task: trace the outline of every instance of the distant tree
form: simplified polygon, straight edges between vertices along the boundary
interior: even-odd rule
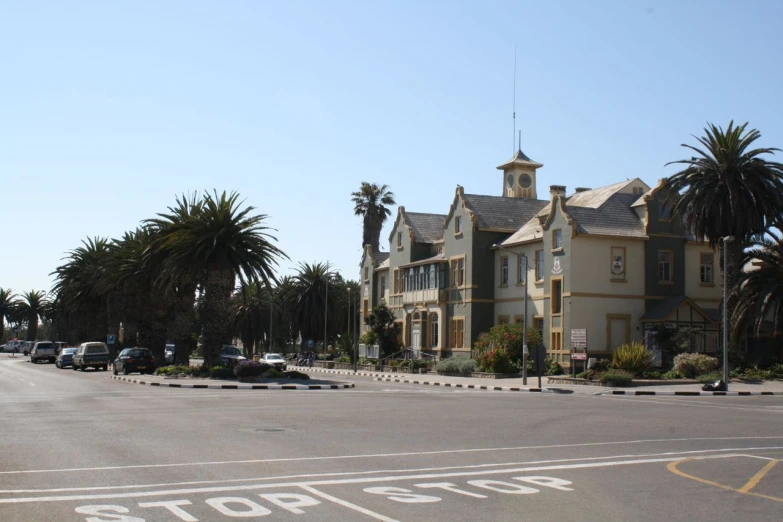
[[[26,341],[36,341],[39,319],[42,315],[47,304],[46,296],[45,292],[33,290],[34,291],[24,292],[21,295],[21,299],[18,303],[21,315],[27,320],[27,330]]]
[[[380,235],[384,223],[391,214],[389,207],[396,204],[393,193],[389,189],[388,185],[378,185],[374,183],[362,182],[360,189],[351,194],[354,205],[355,215],[363,217],[363,238],[362,247],[368,244],[372,245],[373,252],[379,252]]]
[[[4,341],[5,323],[6,319],[10,321],[10,317],[12,316],[15,297],[11,289],[0,288],[0,342]]]
[[[399,327],[395,321],[395,317],[392,311],[387,307],[384,302],[374,308],[371,314],[366,318],[365,322],[376,335],[376,340],[380,347],[381,357],[387,357],[396,352],[399,346]]]

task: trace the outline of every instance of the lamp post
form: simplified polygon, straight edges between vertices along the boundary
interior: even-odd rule
[[[329,280],[328,263],[327,265],[326,280],[325,299],[324,322],[324,332],[323,351],[324,355],[326,352],[327,333],[328,305],[328,296]]]
[[[723,246],[723,319],[723,361],[722,376],[726,391],[728,391],[729,376],[728,363],[728,328],[727,305],[727,297],[728,293],[727,284],[727,244],[733,243],[735,240],[735,236],[727,236],[720,239]]]

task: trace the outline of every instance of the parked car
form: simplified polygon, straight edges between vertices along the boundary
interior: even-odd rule
[[[55,346],[56,354],[58,354],[59,355],[62,349],[68,346],[66,342],[54,342]]]
[[[233,345],[225,345],[221,348],[220,355],[220,359],[223,364],[231,366],[237,364],[239,361],[247,359],[242,354],[241,350],[237,347]]]
[[[49,362],[55,362],[56,358],[54,342],[46,341],[39,342],[36,342],[30,353],[31,362],[36,363],[41,360],[45,360]]]
[[[279,371],[284,371],[288,368],[285,359],[279,354],[265,354],[262,358],[260,362],[268,364],[274,368]]]
[[[74,371],[78,369],[82,371],[89,367],[106,371],[110,363],[108,346],[102,342],[87,342],[80,345],[73,357],[72,367]]]
[[[78,348],[62,348],[57,357],[55,364],[58,368],[63,369],[69,366],[73,366],[73,355],[77,352]]]
[[[1,347],[3,352],[8,353],[12,353],[16,350],[18,354],[20,352],[26,355],[30,352],[23,352],[22,345],[26,342],[20,341],[15,341],[11,340],[13,341],[9,341]]]
[[[19,348],[19,352],[23,353],[24,355],[28,355],[32,350],[35,344],[35,342],[31,341],[23,341],[25,342],[21,342],[21,346]]]
[[[165,363],[169,364],[173,364],[175,359],[175,344],[166,344],[165,349],[164,355],[164,359]]]
[[[127,348],[122,350],[113,363],[113,374],[116,375],[120,372],[126,375],[132,372],[147,373],[153,373],[156,368],[156,362],[151,350],[144,348]]]

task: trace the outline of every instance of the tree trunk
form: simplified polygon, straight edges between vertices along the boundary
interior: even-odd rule
[[[204,363],[210,366],[220,364],[220,350],[229,329],[229,307],[231,295],[234,287],[234,272],[220,269],[212,266],[208,271],[204,285],[204,293],[201,313],[204,330]]]
[[[35,341],[36,339],[38,324],[38,320],[37,313],[28,318],[28,325],[26,337],[26,341]]]
[[[189,365],[189,359],[192,348],[192,329],[195,316],[195,298],[196,284],[188,283],[181,286],[176,293],[174,308],[174,327],[173,340],[176,347],[174,363],[178,365]]]

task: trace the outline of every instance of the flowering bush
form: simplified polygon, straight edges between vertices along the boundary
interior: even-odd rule
[[[239,378],[246,377],[256,377],[261,375],[265,371],[272,367],[268,364],[264,364],[251,360],[241,360],[234,368],[234,375]]]
[[[478,360],[479,371],[498,373],[513,373],[516,369],[508,355],[502,348],[494,348],[479,355]]]
[[[491,328],[489,333],[482,333],[474,345],[474,351],[477,359],[482,355],[496,348],[502,349],[508,356],[511,361],[520,361],[522,357],[523,348],[525,336],[525,329],[521,323],[497,325]],[[542,341],[539,331],[534,328],[527,328],[527,340],[528,346],[539,345]]]
[[[692,378],[715,371],[719,366],[719,360],[714,357],[698,353],[684,353],[677,355],[674,359],[674,364],[673,371],[681,373],[688,378]]]

